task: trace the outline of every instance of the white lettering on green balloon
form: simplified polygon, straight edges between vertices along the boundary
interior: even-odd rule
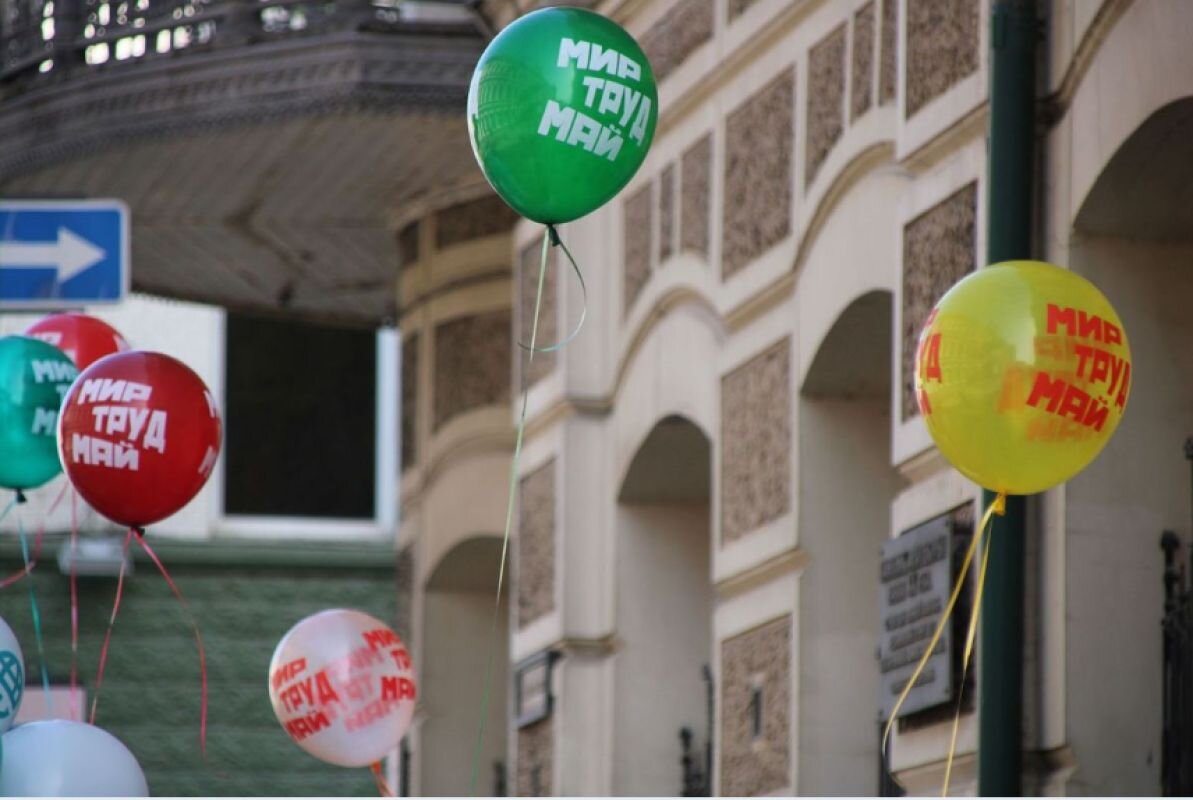
[[[56,429],[57,411],[53,409],[36,408],[32,425],[32,434],[54,435]]]
[[[557,61],[557,68],[567,68],[573,60],[579,69],[596,72],[603,72],[612,77],[637,81],[641,80],[641,67],[636,61],[610,48],[603,48],[601,45],[584,41],[577,42],[564,36],[561,40]]]
[[[34,359],[31,364],[35,383],[43,383],[48,380],[56,382],[71,381],[77,376],[78,371],[74,364],[64,361]]]
[[[596,113],[595,117],[552,100],[547,101],[537,130],[538,134],[572,146],[577,146],[594,155],[614,162],[619,155],[624,141],[622,132],[629,127],[629,137],[640,145],[644,144],[653,102],[641,92],[612,78],[636,81],[641,80],[641,67],[638,62],[611,48],[606,48],[594,43],[562,38],[557,58],[557,68],[569,68],[574,64],[577,69],[603,74],[610,77],[584,76],[581,81],[586,90],[583,99],[584,106]],[[602,122],[599,117],[613,117],[609,122]]]

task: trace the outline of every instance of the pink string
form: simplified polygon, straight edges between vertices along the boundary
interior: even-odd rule
[[[77,520],[77,494],[71,490],[70,567],[70,602],[71,636],[70,699],[71,719],[81,720],[81,709],[79,700],[77,674],[78,656],[78,640],[79,628],[78,623],[77,558],[78,527]]]
[[[27,564],[16,572],[0,580],[0,590],[16,583],[31,573],[40,556],[43,541],[46,530],[48,517],[53,514],[59,504],[66,494],[66,490],[70,487],[69,482],[63,482],[63,486],[56,498],[47,510],[40,523],[35,537],[31,556]]]
[[[200,734],[200,747],[202,756],[206,761],[206,740],[208,697],[208,684],[204,646],[197,623],[182,593],[171,577],[168,571],[143,536],[143,531],[136,530],[136,538],[138,543],[154,563],[176,597],[185,612],[192,627],[198,649],[201,685]]]
[[[373,763],[369,768],[373,774],[379,794],[383,797],[396,797],[396,794],[389,785],[384,776],[382,764],[378,761]]]
[[[101,649],[93,698],[91,707],[89,723],[94,725],[96,716],[98,701],[108,654],[110,639],[120,604],[128,559],[128,553],[134,532],[131,528],[126,535],[123,547],[121,567],[119,574],[115,598],[109,622]]]

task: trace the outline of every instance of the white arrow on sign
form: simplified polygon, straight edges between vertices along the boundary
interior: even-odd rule
[[[105,251],[63,227],[59,227],[57,242],[0,242],[0,268],[56,268],[58,282],[62,283],[102,260],[107,255]]]

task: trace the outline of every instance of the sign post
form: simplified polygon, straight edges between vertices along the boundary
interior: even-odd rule
[[[0,309],[61,309],[122,302],[127,295],[130,275],[129,211],[121,200],[21,200],[0,201]]]

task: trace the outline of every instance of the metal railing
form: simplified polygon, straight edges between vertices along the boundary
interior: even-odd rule
[[[1193,572],[1193,545],[1188,548],[1188,565],[1180,557],[1181,541],[1173,531],[1164,531],[1160,544],[1164,556],[1165,566],[1163,576],[1165,599],[1162,627],[1163,635],[1161,786],[1164,796],[1193,796],[1193,587],[1189,578]],[[1184,452],[1193,470],[1193,436],[1185,441]]]
[[[713,732],[715,708],[715,688],[714,679],[710,666],[706,664],[702,666],[702,676],[705,683],[706,723],[707,731],[703,753],[693,747],[694,737],[692,730],[687,726],[681,727],[678,734],[680,742],[681,788],[679,795],[686,797],[707,797],[711,795],[713,771]]]
[[[473,5],[467,0],[209,0],[0,0],[0,83],[20,88],[59,77],[65,71],[102,69],[124,63],[133,63],[230,46],[239,46],[288,37],[356,30],[405,33],[474,34],[482,21],[473,16]]]

